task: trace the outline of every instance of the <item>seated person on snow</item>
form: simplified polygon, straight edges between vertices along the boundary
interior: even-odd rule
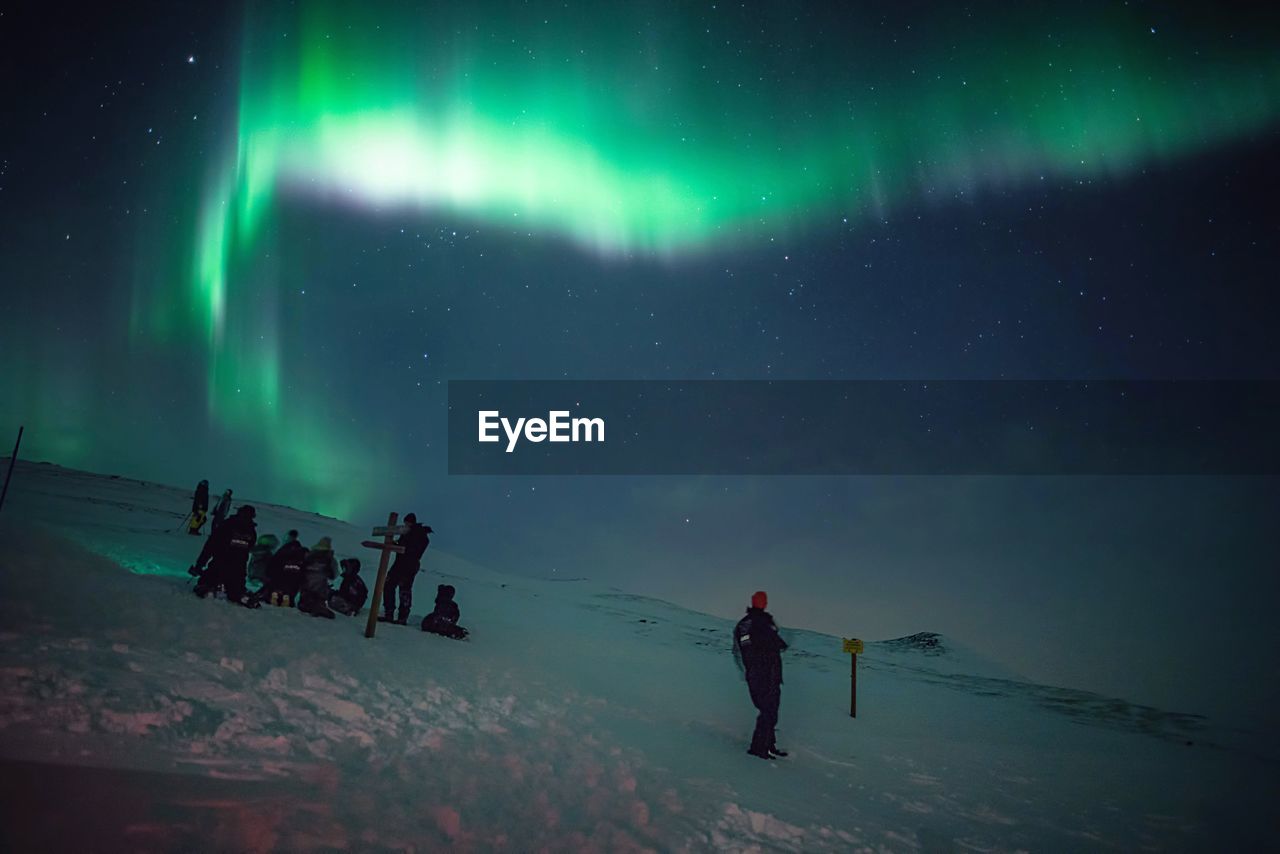
[[[329,537],[324,536],[308,551],[303,568],[303,577],[298,606],[299,610],[317,617],[334,618],[334,613],[328,606],[327,602],[332,592],[329,582],[337,577],[337,566]]]
[[[261,587],[266,584],[270,560],[279,544],[279,540],[276,535],[269,533],[259,536],[256,543],[250,551],[248,570],[248,580],[255,582]]]
[[[292,606],[296,601],[297,595],[302,583],[303,567],[307,552],[306,548],[298,541],[298,532],[290,529],[285,542],[268,561],[267,570],[267,580],[258,593],[259,600],[268,601],[273,605]]]
[[[424,618],[421,626],[423,631],[434,633],[454,639],[465,639],[469,634],[468,630],[458,625],[460,614],[458,606],[454,601],[455,589],[452,585],[442,584],[438,586],[434,610]]]
[[[339,589],[330,596],[328,604],[331,609],[346,616],[354,616],[362,609],[368,597],[368,588],[359,576],[360,562],[357,558],[346,558],[341,561],[342,579]]]

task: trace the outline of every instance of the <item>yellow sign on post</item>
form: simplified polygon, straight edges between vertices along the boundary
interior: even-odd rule
[[[864,642],[860,639],[843,638],[842,643],[842,649],[844,653],[851,654],[851,684],[850,717],[856,717],[857,670],[857,657],[864,652]]]

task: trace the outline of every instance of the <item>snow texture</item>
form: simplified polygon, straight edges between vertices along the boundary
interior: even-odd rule
[[[933,632],[869,644],[859,663],[859,718],[848,717],[848,667],[838,638],[784,627],[804,617],[774,603],[789,642],[778,740],[792,756],[767,763],[744,754],[755,715],[729,652],[730,621],[588,582],[551,583],[485,570],[432,545],[416,588],[420,611],[443,580],[455,585],[471,640],[461,644],[407,627],[380,624],[376,640],[362,637],[364,619],[318,620],[286,608],[245,609],[192,596],[186,572],[202,541],[177,531],[190,499],[185,490],[21,462],[0,521],[0,797],[5,805],[3,848],[51,850],[85,844],[96,850],[939,851],[1230,849],[1276,842],[1276,751],[1260,734],[1220,731],[1211,722],[1082,692],[1021,682]],[[329,534],[340,556],[360,556],[371,588],[376,561],[359,544],[370,528],[256,502],[260,533],[300,529],[304,543]]]

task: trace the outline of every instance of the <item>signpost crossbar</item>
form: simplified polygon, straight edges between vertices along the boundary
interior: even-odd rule
[[[397,553],[405,553],[405,547],[395,544],[390,545],[380,542],[370,540],[366,540],[361,543],[362,546],[377,549],[383,549]]]

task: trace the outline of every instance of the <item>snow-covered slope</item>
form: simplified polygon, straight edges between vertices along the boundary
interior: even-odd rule
[[[437,535],[417,584],[418,615],[408,628],[381,625],[377,639],[365,640],[362,619],[317,620],[287,609],[248,610],[192,596],[186,571],[202,541],[175,531],[190,503],[187,490],[20,462],[0,519],[0,760],[4,842],[16,850],[49,850],[76,844],[98,850],[749,850],[945,850],[1221,849],[1276,841],[1275,753],[1254,734],[1222,732],[1206,720],[1018,680],[935,633],[869,643],[859,663],[859,718],[848,717],[849,662],[835,637],[790,629],[779,739],[792,756],[769,764],[744,754],[755,714],[729,654],[729,621],[589,582],[542,582],[477,567],[458,556],[467,546]],[[379,518],[356,525],[255,501],[261,532],[299,528],[305,543],[330,534],[340,555],[360,556],[372,587],[373,553],[358,546]],[[454,585],[471,640],[462,644],[425,634],[414,626],[444,580]],[[779,608],[780,624],[804,619]]]

